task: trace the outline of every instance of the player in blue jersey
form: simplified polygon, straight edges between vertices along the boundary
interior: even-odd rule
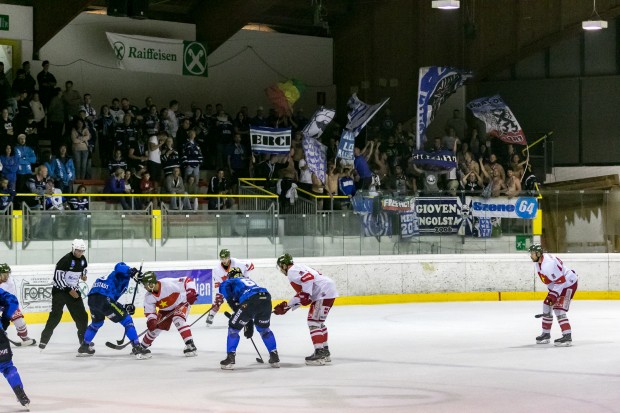
[[[221,306],[224,297],[234,312],[230,318],[229,323],[227,342],[227,358],[220,362],[222,369],[233,370],[235,362],[236,349],[240,340],[240,330],[254,323],[269,353],[269,364],[275,368],[279,368],[279,358],[277,350],[275,336],[269,327],[272,308],[271,297],[267,289],[261,287],[248,277],[244,277],[240,268],[234,267],[227,273],[227,279],[220,284],[219,291],[223,298],[216,299]],[[246,328],[245,335],[248,339],[252,336],[253,328]]]
[[[0,333],[0,370],[12,388],[22,406],[28,407],[30,402],[23,389],[23,385],[19,374],[12,361],[12,353],[8,339],[5,332],[6,328],[10,325],[11,318],[19,306],[17,298],[12,294],[0,288],[0,306],[3,307],[2,315],[0,318],[2,330]]]
[[[78,357],[91,356],[95,353],[92,342],[97,332],[103,325],[106,317],[115,323],[120,323],[125,329],[126,334],[133,347],[132,353],[139,359],[146,359],[151,357],[150,351],[141,345],[131,316],[135,311],[134,304],[121,305],[117,300],[125,293],[132,278],[136,283],[137,289],[143,275],[138,269],[130,267],[123,262],[119,262],[115,266],[113,271],[108,275],[98,278],[93,284],[88,295],[88,303],[91,313],[92,322],[87,328],[84,336],[84,340],[78,350]]]

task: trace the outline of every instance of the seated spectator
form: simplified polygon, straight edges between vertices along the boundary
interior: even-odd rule
[[[125,191],[130,194],[140,194],[141,192],[140,186],[141,176],[142,171],[147,171],[143,165],[138,165],[137,170],[135,175],[133,170],[126,170],[124,175],[125,187]],[[131,207],[132,210],[137,210],[142,209],[142,198],[138,197],[129,197],[128,203]]]
[[[229,186],[228,181],[225,176],[224,169],[220,168],[215,176],[212,177],[209,183],[207,194],[216,194],[221,195],[229,193]],[[208,207],[211,210],[215,210],[228,209],[232,207],[232,199],[223,197],[216,197],[212,198],[209,198],[209,202]]]
[[[77,195],[70,197],[67,201],[68,206],[70,210],[75,211],[85,211],[89,210],[89,201],[88,197],[84,196],[79,196],[86,193],[86,187],[83,185],[79,185],[76,192]]]
[[[112,194],[124,194],[128,193],[125,186],[125,171],[121,168],[117,168],[113,175],[108,178],[103,189],[103,193]],[[129,210],[131,209],[125,197],[119,196],[117,197],[108,198],[110,202],[119,203],[122,207],[123,210]]]
[[[55,187],[53,178],[48,177],[46,181],[45,196],[45,203],[44,210],[65,210],[64,206],[65,200],[60,189]]]
[[[189,175],[186,180],[185,187],[186,191],[189,195],[198,194],[200,191],[196,180],[194,175]],[[190,197],[189,200],[191,206],[192,206],[193,210],[198,211],[198,197]]]
[[[0,211],[4,211],[10,206],[11,206],[15,196],[15,191],[9,187],[9,180],[5,177],[0,177]]]
[[[182,177],[181,179],[180,167],[173,168],[172,174],[166,176],[164,183],[164,189],[165,193],[172,194],[187,195],[184,184]],[[187,210],[191,209],[187,196],[181,197],[181,202],[179,205],[179,197],[169,197],[170,201],[170,209],[175,210],[183,209]]]

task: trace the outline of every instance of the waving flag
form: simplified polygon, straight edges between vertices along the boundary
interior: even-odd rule
[[[277,83],[266,88],[265,91],[268,98],[274,107],[279,116],[290,116],[293,112],[293,106],[300,97],[305,88],[303,83],[296,79],[290,79],[283,83]]]
[[[304,128],[302,132],[304,137],[308,137],[312,138],[317,139],[321,136],[327,126],[333,119],[335,115],[335,110],[327,108],[321,107],[314,113],[310,121]]]
[[[355,93],[350,98],[347,104],[350,109],[348,116],[349,121],[346,126],[347,129],[353,132],[356,137],[363,128],[381,108],[383,106],[388,102],[390,98],[386,98],[380,103],[373,105],[366,104],[359,99]]]
[[[467,106],[474,115],[485,123],[487,134],[498,138],[507,143],[512,144],[526,145],[527,143],[522,129],[516,118],[510,109],[499,95],[489,97],[485,97],[471,101]]]
[[[321,143],[318,139],[324,131],[327,125],[331,122],[335,115],[335,110],[322,107],[315,112],[310,121],[302,131],[303,135],[302,145],[304,150],[305,157],[309,170],[317,176],[322,183],[326,183],[326,157],[327,147]]]
[[[416,136],[417,140],[416,145],[417,149],[421,149],[426,140],[425,131],[434,118],[439,107],[444,103],[446,99],[462,86],[465,81],[473,76],[472,73],[449,67],[441,67],[434,66],[420,68],[419,73],[417,124]]]

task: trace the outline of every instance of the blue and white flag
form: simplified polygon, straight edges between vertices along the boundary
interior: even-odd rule
[[[428,152],[420,150],[413,150],[412,161],[417,165],[424,165],[442,168],[445,169],[451,169],[457,167],[457,158],[453,151],[447,150]]]
[[[312,138],[317,139],[321,136],[327,126],[333,119],[335,115],[335,111],[336,110],[322,107],[314,113],[311,119],[302,131],[304,137],[308,137]]]
[[[274,128],[251,126],[250,130],[250,134],[252,151],[258,153],[279,154],[277,155],[289,154],[291,145],[291,128]]]
[[[425,131],[434,118],[439,108],[445,101],[445,100],[459,89],[467,79],[473,76],[472,73],[449,67],[442,67],[433,66],[429,67],[422,67],[419,71],[419,79],[417,113],[416,144],[417,149],[421,149],[426,140]]]
[[[355,93],[350,98],[347,103],[350,109],[348,116],[348,122],[345,128],[355,133],[354,134],[356,137],[364,127],[385,104],[389,101],[389,97],[377,104],[373,105],[366,104],[359,99]]]
[[[351,131],[344,129],[340,139],[337,153],[337,157],[342,159],[351,161],[354,160],[354,153],[355,139],[356,135]]]
[[[327,147],[318,140],[310,137],[304,136],[302,144],[308,168],[311,172],[315,174],[320,181],[325,185],[326,179],[327,160],[326,157]]]

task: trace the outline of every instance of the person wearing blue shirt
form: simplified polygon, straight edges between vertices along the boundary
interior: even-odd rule
[[[88,295],[88,303],[91,313],[92,323],[88,326],[84,335],[84,339],[78,351],[78,357],[92,356],[95,352],[92,342],[99,329],[103,326],[106,317],[115,323],[120,323],[125,329],[126,335],[131,342],[133,347],[132,353],[139,359],[151,358],[150,351],[141,345],[131,316],[135,311],[134,304],[121,305],[117,300],[125,293],[132,278],[136,283],[135,289],[141,280],[142,274],[138,269],[130,267],[123,262],[119,262],[115,266],[113,271],[108,275],[98,278],[93,284]]]
[[[12,361],[12,353],[9,340],[5,332],[9,325],[13,315],[19,306],[17,298],[12,294],[0,288],[0,307],[2,307],[2,315],[0,318],[2,330],[0,333],[0,370],[12,388],[18,400],[22,406],[28,407],[30,402],[24,391],[22,382],[18,372]]]
[[[73,193],[73,182],[75,178],[75,168],[73,160],[67,153],[67,147],[63,143],[60,147],[58,156],[52,158],[50,162],[53,164],[53,172],[48,173],[48,176],[52,176],[56,182],[56,186],[60,187],[63,193]]]
[[[27,178],[33,173],[32,164],[37,163],[37,158],[33,149],[26,145],[26,134],[19,134],[17,138],[17,144],[14,149],[14,153],[18,160],[17,180],[16,189],[18,192],[23,189],[22,185],[26,182]]]
[[[7,144],[5,147],[5,154],[0,156],[0,162],[2,165],[2,175],[8,179],[9,183],[9,188],[14,191],[16,188],[17,172],[19,168],[19,160],[14,153],[11,145]]]
[[[245,338],[251,338],[253,334],[253,324],[256,323],[256,328],[269,352],[269,364],[275,368],[279,368],[279,358],[274,334],[269,328],[272,309],[271,297],[267,289],[261,287],[249,278],[244,276],[240,268],[234,267],[228,272],[226,280],[220,284],[219,290],[221,297],[216,298],[215,304],[221,305],[224,298],[235,313],[229,318],[229,324],[227,342],[227,358],[220,362],[221,368],[227,370],[234,369],[236,350],[240,340],[239,332],[244,329]]]

